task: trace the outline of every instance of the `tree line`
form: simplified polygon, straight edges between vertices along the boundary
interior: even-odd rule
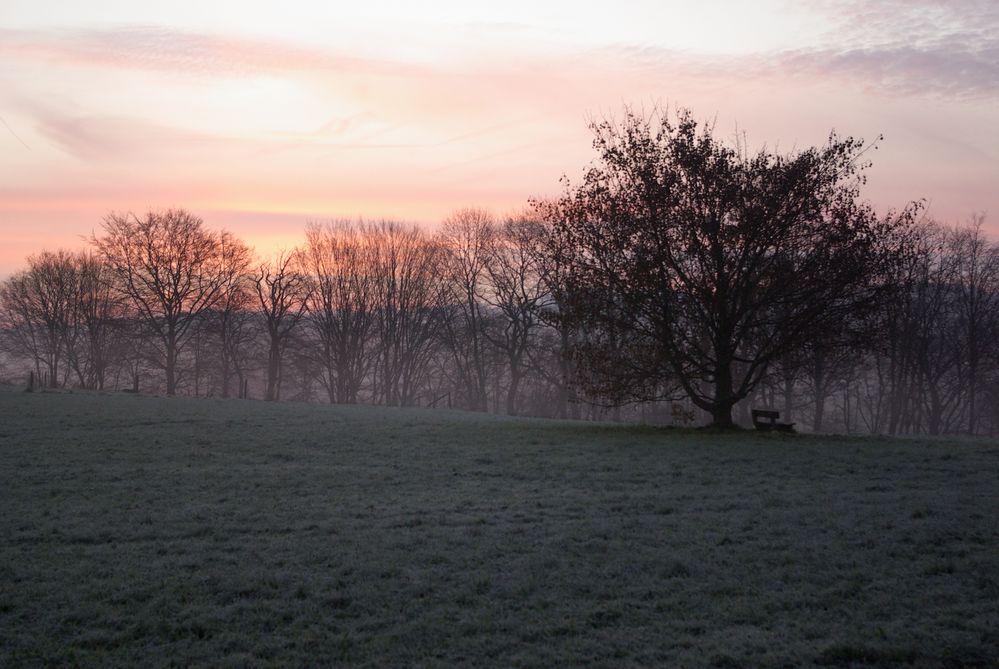
[[[433,233],[399,221],[338,220],[308,223],[300,247],[261,259],[231,233],[212,230],[191,213],[180,209],[107,215],[85,252],[46,251],[28,258],[27,267],[0,284],[0,348],[7,377],[30,370],[51,387],[122,389],[228,397],[250,394],[261,399],[455,407],[511,414],[689,423],[698,416],[720,428],[748,422],[749,407],[773,407],[812,431],[993,434],[999,425],[999,247],[984,234],[982,215],[957,228],[926,220],[918,203],[881,215],[860,197],[871,144],[831,135],[827,145],[787,154],[721,141],[687,112],[640,115],[628,111],[622,120],[593,123],[597,159],[558,198],[533,202],[523,213],[499,219],[478,208],[457,210]]]
[[[472,410],[571,416],[580,412],[569,408],[565,367],[552,351],[552,333],[540,316],[549,301],[532,250],[525,245],[541,231],[538,221],[515,216],[501,222],[482,210],[464,209],[447,218],[437,235],[398,221],[335,220],[308,224],[302,246],[262,260],[231,233],[212,231],[194,214],[177,209],[107,215],[86,252],[46,251],[28,258],[27,267],[0,284],[0,319],[8,369],[30,369],[51,388],[135,389],[173,394],[236,396],[250,379],[260,398],[409,406],[443,401]]]

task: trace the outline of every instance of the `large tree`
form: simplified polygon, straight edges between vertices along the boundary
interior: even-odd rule
[[[509,379],[506,395],[506,412],[510,415],[517,415],[522,382],[528,370],[531,351],[538,348],[538,333],[542,326],[541,311],[549,306],[550,299],[545,285],[542,280],[537,258],[531,251],[537,240],[543,233],[543,227],[536,221],[528,217],[508,218],[498,229],[492,244],[486,268],[490,285],[481,299],[497,313],[496,327],[485,330],[485,334],[507,363]]]
[[[443,339],[452,359],[468,408],[475,411],[486,411],[488,407],[488,386],[492,370],[490,364],[491,353],[487,333],[490,314],[484,296],[490,261],[496,244],[497,226],[491,215],[481,209],[460,209],[445,219],[438,237],[442,252],[442,268],[448,315],[442,321]]]
[[[831,135],[827,145],[783,155],[767,149],[752,153],[741,143],[730,145],[715,138],[712,127],[700,125],[687,110],[646,116],[627,111],[621,122],[606,121],[592,124],[598,156],[578,185],[569,184],[563,198],[538,205],[551,230],[550,246],[569,268],[560,291],[567,299],[567,315],[583,332],[576,353],[593,387],[620,399],[648,399],[676,388],[711,415],[713,426],[732,427],[732,407],[752,391],[774,361],[871,305],[891,257],[895,231],[909,219],[908,212],[879,219],[859,197],[867,145],[863,141]]]
[[[218,339],[219,367],[222,397],[229,397],[233,378],[237,380],[241,389],[244,377],[244,368],[250,343],[255,335],[253,321],[250,265],[253,255],[251,249],[240,240],[228,233],[222,233],[219,238],[221,263],[225,282],[220,293],[219,299],[213,310],[213,326]]]
[[[308,301],[308,280],[295,266],[297,252],[289,253],[279,253],[270,264],[261,264],[253,278],[253,283],[265,330],[268,336],[268,350],[267,383],[265,397],[266,401],[275,401],[279,399],[282,368],[282,357],[291,335],[305,314]]]
[[[104,234],[90,239],[113,274],[116,286],[132,303],[147,330],[154,353],[152,361],[165,372],[167,395],[176,394],[178,357],[194,326],[206,312],[217,305],[226,286],[232,284],[232,275],[243,270],[226,259],[222,242],[225,235],[206,230],[201,219],[183,210],[150,211],[141,218],[132,213],[107,215],[102,224]]]
[[[967,226],[955,230],[950,237],[948,251],[957,261],[957,278],[958,296],[956,308],[964,355],[963,365],[967,398],[967,421],[968,431],[973,434],[977,433],[980,419],[978,396],[986,361],[998,351],[997,342],[999,338],[999,246],[989,240],[983,231],[984,213],[973,216]]]
[[[116,362],[114,358],[120,352],[122,332],[119,322],[125,314],[120,296],[114,289],[108,268],[97,255],[87,252],[74,256],[76,293],[74,298],[73,319],[75,333],[67,350],[67,354],[81,384],[85,387],[103,389],[106,381],[109,368]]]
[[[382,221],[369,228],[375,255],[371,270],[376,278],[375,294],[378,359],[375,369],[375,400],[391,406],[409,406],[414,404],[425,380],[428,368],[437,348],[446,296],[442,272],[442,250],[439,244],[425,235],[418,227],[391,221]]]
[[[71,253],[61,250],[57,252],[45,252],[28,257],[28,269],[9,278],[0,287],[0,324],[17,350],[31,357],[41,381],[43,370],[52,388],[61,386],[60,371],[67,377],[71,368],[63,366],[73,329],[73,319],[77,289],[77,275],[75,259]]]
[[[380,281],[375,270],[378,252],[375,242],[375,228],[362,222],[338,220],[309,224],[306,231],[306,244],[300,252],[299,261],[310,285],[308,295],[308,322],[315,337],[313,351],[321,380],[326,389],[330,403],[357,403],[364,384],[376,362],[378,352],[374,343],[377,324],[377,309]]]

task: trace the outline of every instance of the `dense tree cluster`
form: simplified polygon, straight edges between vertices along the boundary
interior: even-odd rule
[[[773,407],[810,429],[896,433],[994,433],[999,426],[999,247],[984,235],[982,216],[957,229],[917,218],[918,206],[879,217],[859,196],[865,167],[863,142],[831,136],[828,145],[785,155],[722,143],[685,112],[594,124],[598,159],[561,197],[501,221],[478,209],[457,210],[433,233],[396,221],[337,220],[308,224],[300,248],[259,259],[244,243],[181,209],[108,215],[85,253],[45,252],[28,258],[26,268],[0,284],[0,374],[9,380],[30,373],[49,386],[331,402],[457,407],[480,411],[601,419],[688,420],[693,411],[717,426],[748,422],[749,407]]]
[[[47,252],[28,258],[28,268],[4,281],[0,290],[2,341],[6,378],[30,371],[50,387],[134,390],[229,397],[248,389],[255,398],[397,405],[448,404],[473,410],[554,415],[572,411],[550,398],[567,397],[555,354],[541,355],[552,339],[539,317],[547,298],[527,239],[542,229],[527,218],[498,221],[482,210],[467,209],[454,213],[436,236],[403,222],[338,220],[309,224],[301,248],[260,260],[232,234],[208,230],[202,220],[181,209],[108,215],[87,253]]]

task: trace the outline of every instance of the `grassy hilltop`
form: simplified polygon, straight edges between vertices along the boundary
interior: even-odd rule
[[[0,403],[0,664],[164,665],[431,665],[910,666],[994,666],[999,652],[999,444],[977,441],[931,441],[745,434],[732,435],[493,417],[458,412],[285,404],[81,393],[26,393],[3,389]]]

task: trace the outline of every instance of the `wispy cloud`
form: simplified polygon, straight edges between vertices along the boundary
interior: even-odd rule
[[[632,68],[720,81],[793,81],[795,85],[832,83],[890,96],[929,96],[953,99],[993,99],[999,96],[999,3],[994,0],[845,0],[816,0],[816,9],[829,26],[820,40],[800,48],[756,52],[737,56],[687,53],[655,45],[622,45],[601,51],[612,60],[617,59]]]
[[[128,26],[101,30],[0,30],[0,53],[66,60],[73,64],[177,72],[194,75],[239,76],[293,70],[320,70],[336,72],[383,72],[398,73],[406,64],[382,62],[368,58],[358,58],[334,51],[297,47],[277,41],[213,35],[155,26]]]
[[[830,28],[822,43],[814,48],[791,51],[775,55],[773,63],[792,75],[855,80],[866,88],[878,90],[890,95],[911,95],[926,94],[951,98],[993,98],[999,94],[999,4],[993,0],[882,0],[877,1],[820,2],[830,21]]]
[[[471,53],[466,61],[432,65],[361,57],[330,49],[299,47],[277,41],[220,36],[152,26],[134,26],[102,30],[0,31],[0,54],[56,59],[76,65],[181,73],[189,76],[234,77],[279,73],[321,77],[384,77],[398,82],[400,89],[428,88],[454,95],[455,77],[467,76],[474,89],[492,80],[524,85],[548,75],[549,82],[596,74],[636,76],[653,72],[663,76],[733,79],[787,77],[818,83],[828,80],[894,95],[928,95],[979,98],[999,96],[999,4],[991,0],[954,0],[944,3],[921,0],[887,0],[877,3],[825,3],[833,29],[822,43],[811,47],[738,56],[692,54],[659,46],[623,44],[616,47],[539,55]],[[508,27],[527,33],[520,25]]]
[[[845,49],[802,50],[776,54],[768,60],[781,74],[796,78],[816,81],[829,80],[855,84],[867,90],[888,96],[907,95],[928,95],[945,98],[981,99],[999,97],[999,43],[973,48],[952,44],[917,45],[893,44]]]
[[[603,50],[602,66],[607,69],[613,57],[633,71],[658,72],[660,76],[742,83],[757,81],[796,86],[825,85],[845,86],[885,96],[928,96],[937,98],[978,100],[999,98],[999,40],[966,40],[957,35],[933,42],[915,43],[897,42],[843,47],[835,45],[740,56],[696,56],[658,48],[625,46]]]
[[[976,43],[995,41],[999,32],[999,5],[993,0],[880,0],[873,2],[866,0],[819,0],[816,5],[828,19],[830,26],[827,36],[828,40],[841,43],[865,44],[891,42],[923,43],[958,37]]]
[[[50,109],[36,107],[33,111],[36,131],[68,154],[86,162],[106,162],[120,157],[148,155],[161,155],[165,151],[181,152],[187,146],[195,144],[202,146],[217,140],[209,136],[184,131],[135,118],[106,116],[73,115]]]

